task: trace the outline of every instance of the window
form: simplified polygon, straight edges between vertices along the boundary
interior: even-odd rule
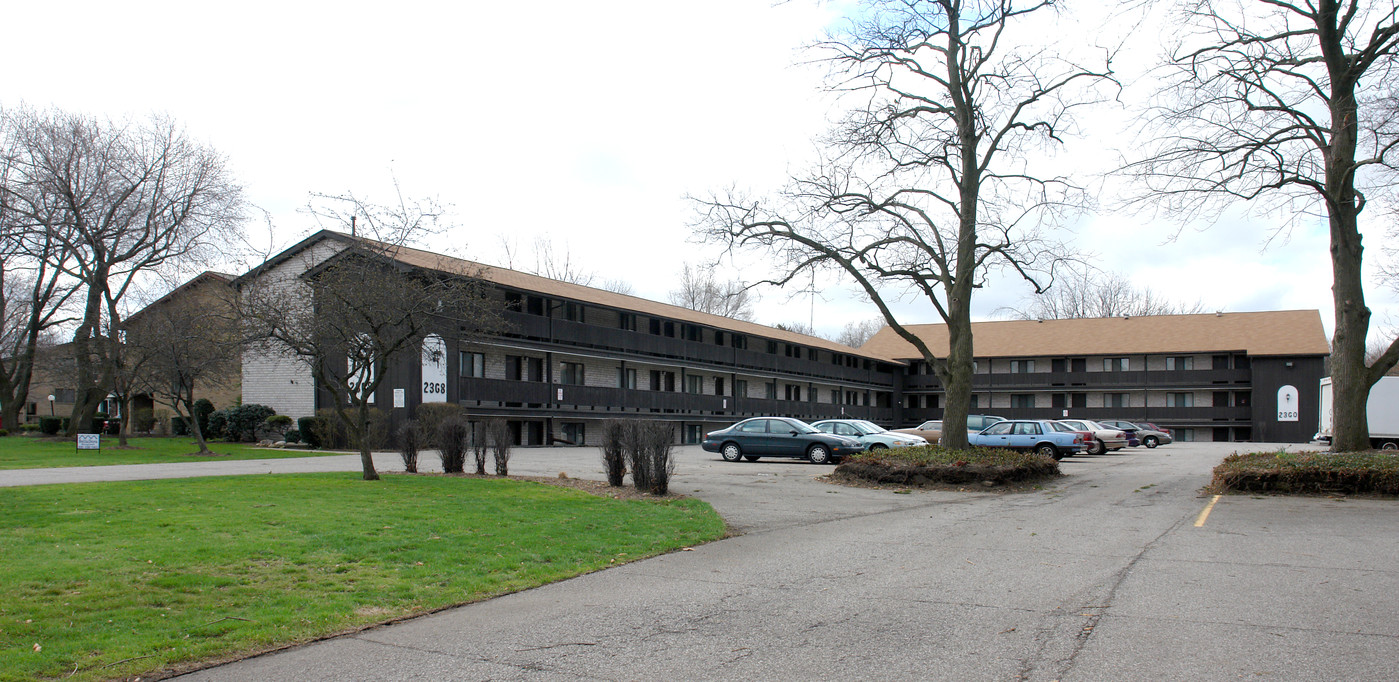
[[[1193,400],[1194,394],[1187,392],[1172,392],[1167,394],[1167,407],[1193,407]]]
[[[684,324],[682,330],[684,340],[698,342],[702,340],[702,330],[700,326],[689,324]]]
[[[697,444],[701,442],[703,437],[702,425],[696,424],[686,424],[684,432],[685,444]]]
[[[632,368],[624,368],[618,367],[618,388],[634,390],[637,388],[636,381],[636,370]]]
[[[980,405],[979,396],[977,395],[971,395],[970,398],[970,403],[969,407],[972,409],[979,409]]]
[[[523,309],[523,297],[519,292],[507,291],[504,295],[507,309],[518,312]]]
[[[1166,357],[1166,370],[1170,371],[1181,370],[1193,370],[1193,356]]]
[[[1239,391],[1234,393],[1234,404],[1238,407],[1243,407],[1251,405],[1251,391]]]
[[[571,445],[580,446],[584,445],[585,439],[585,424],[581,422],[566,422],[561,425],[561,440],[565,443]]]
[[[776,386],[774,382],[769,382],[765,384],[765,395],[766,399],[771,400],[776,400]]]
[[[714,383],[714,395],[725,395],[725,382],[723,377],[716,377]]]
[[[1041,434],[1041,425],[1035,422],[1019,422],[1014,425],[1014,433],[1018,435],[1037,435]]]
[[[526,310],[529,314],[543,316],[545,313],[545,299],[535,296],[529,296],[526,300],[527,307]]]
[[[776,355],[778,351],[778,346],[777,342],[772,340],[768,340],[766,346],[768,354]]]
[[[648,330],[651,335],[661,335],[662,331],[661,326],[661,320],[654,318],[650,318],[648,321]]]
[[[664,336],[671,338],[676,338],[676,332],[675,323],[672,321],[665,321],[663,325],[664,331]]]
[[[735,396],[746,398],[748,389],[747,380],[735,380],[734,384]]]
[[[1029,409],[1035,407],[1035,396],[1032,394],[1013,394],[1011,397],[1011,407],[1019,409]]]
[[[1034,373],[1034,360],[1012,360],[1010,363],[1010,373]]]
[[[1104,407],[1115,408],[1125,408],[1130,407],[1128,393],[1105,393],[1103,397],[1103,403]]]
[[[1196,440],[1195,435],[1195,430],[1191,428],[1184,429],[1176,429],[1174,432],[1175,440],[1182,442],[1192,442]]]
[[[1070,395],[1071,407],[1076,408],[1086,408],[1087,404],[1087,393],[1074,393]]]
[[[693,394],[702,394],[702,383],[703,377],[696,375],[686,375],[686,392]]]
[[[798,402],[802,400],[802,387],[799,385],[793,385],[789,384],[785,386],[786,401],[796,401]]]
[[[817,349],[813,348],[807,348],[808,354],[807,358],[811,361],[818,361],[818,353]]]
[[[567,385],[584,385],[585,381],[585,372],[583,363],[563,362],[561,364],[560,383]]]
[[[1003,421],[992,425],[985,430],[988,435],[1007,435],[1011,433],[1015,425],[1015,422]]]
[[[722,346],[726,344],[726,337],[725,332],[721,331],[715,331],[714,336],[714,345]]]
[[[1128,358],[1123,358],[1104,358],[1104,371],[1110,372],[1115,371],[1129,371],[1129,365]]]
[[[650,389],[654,391],[668,391],[672,392],[676,391],[675,372],[652,370],[650,373],[651,382]]]
[[[629,313],[620,313],[618,319],[618,328],[622,330],[633,331],[637,331],[637,319],[635,314]]]
[[[730,344],[733,348],[743,350],[747,349],[747,337],[740,334],[733,334],[730,340]]]
[[[459,376],[471,378],[484,378],[484,354],[480,353],[461,351],[459,354]]]
[[[1070,371],[1075,372],[1086,372],[1086,359],[1082,358],[1076,358],[1070,360]]]
[[[564,319],[568,321],[581,323],[585,322],[584,306],[579,303],[568,301],[563,304],[563,311]]]
[[[506,356],[506,379],[518,381],[543,381],[543,360],[539,358],[516,356]]]

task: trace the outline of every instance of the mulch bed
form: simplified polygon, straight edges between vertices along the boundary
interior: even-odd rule
[[[883,486],[966,490],[971,485],[981,489],[996,488],[1033,489],[1035,484],[1061,476],[1057,463],[1046,458],[1048,464],[1017,466],[989,465],[970,463],[959,465],[916,465],[857,460],[839,464],[829,479],[836,482],[877,484]]]

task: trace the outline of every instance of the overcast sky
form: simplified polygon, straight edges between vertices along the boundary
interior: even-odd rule
[[[300,209],[310,192],[358,194],[387,200],[395,174],[407,195],[435,196],[454,208],[451,237],[430,247],[488,263],[503,264],[505,242],[514,244],[517,266],[530,264],[535,239],[543,238],[601,279],[624,279],[642,296],[664,301],[683,262],[710,263],[716,250],[692,243],[694,208],[684,197],[732,186],[758,191],[773,188],[812,155],[813,140],[838,112],[820,89],[821,71],[796,65],[813,56],[799,48],[818,39],[846,8],[841,2],[743,0],[489,3],[429,2],[123,2],[24,2],[6,8],[7,37],[0,44],[0,105],[55,106],[100,117],[167,113],[226,156],[252,202],[272,215],[277,245],[288,245],[319,227]],[[1272,241],[1279,220],[1231,217],[1212,225],[1188,225],[1102,212],[1079,222],[1067,239],[1103,266],[1172,299],[1221,310],[1319,309],[1330,331],[1330,269],[1324,220],[1311,221]],[[1090,138],[1069,140],[1065,163],[1090,166],[1110,162],[1121,137],[1122,110],[1108,108],[1086,122]],[[816,330],[834,334],[844,323],[878,315],[833,278],[816,304]],[[812,299],[765,290],[758,321],[770,324],[811,319]],[[998,281],[976,295],[975,319],[991,319],[998,308],[1019,303],[1030,289],[1014,281]],[[1369,301],[1379,323],[1399,322],[1393,294],[1370,279]],[[1132,40],[1134,63],[1147,63],[1160,38],[1149,34]],[[1374,263],[1385,231],[1368,212],[1367,259]],[[901,309],[908,322],[937,322],[930,306],[913,304]],[[753,280],[757,273],[733,272],[725,275]]]

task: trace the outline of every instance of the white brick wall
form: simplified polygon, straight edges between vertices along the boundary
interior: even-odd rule
[[[315,406],[315,386],[309,366],[291,355],[270,349],[250,349],[243,354],[242,371],[242,399],[244,404],[262,404],[273,408],[280,414],[294,418],[313,415]],[[306,269],[344,248],[344,243],[332,240],[324,240],[262,274],[255,285],[272,287],[281,291],[303,291],[307,302],[310,298],[309,290],[298,277]]]

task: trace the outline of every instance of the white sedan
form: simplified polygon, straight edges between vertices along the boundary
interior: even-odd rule
[[[1128,440],[1124,431],[1089,420],[1077,419],[1059,419],[1058,422],[1069,426],[1078,431],[1093,434],[1094,441],[1087,444],[1086,454],[1094,455],[1103,454],[1108,451],[1116,451],[1128,446]]]
[[[842,419],[829,419],[811,423],[813,427],[824,432],[858,439],[871,451],[885,448],[908,447],[928,445],[928,440],[915,435],[890,431],[866,420]]]

